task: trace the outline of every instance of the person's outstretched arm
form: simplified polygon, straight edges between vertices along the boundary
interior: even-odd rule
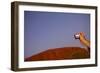
[[[90,48],[90,41],[86,39],[84,34],[84,33],[82,32],[78,33],[79,37],[80,38],[76,38],[79,39],[82,44],[88,48]]]

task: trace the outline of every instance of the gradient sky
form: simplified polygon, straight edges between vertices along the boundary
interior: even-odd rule
[[[64,47],[70,47],[74,46],[79,47],[84,47],[80,44],[79,40],[75,40],[74,38],[74,34],[80,32],[84,32],[86,36],[87,39],[90,39],[90,15],[88,14],[73,13],[69,13],[53,12],[47,12],[31,11],[24,11],[24,56],[25,58],[38,53],[46,50],[51,48]]]

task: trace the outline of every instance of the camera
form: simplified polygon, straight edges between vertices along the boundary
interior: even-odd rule
[[[76,38],[74,39],[79,39],[81,37],[79,36],[81,35],[77,34],[73,36]]]

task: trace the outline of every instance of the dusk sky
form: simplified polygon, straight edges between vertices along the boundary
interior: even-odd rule
[[[69,13],[53,12],[47,12],[31,11],[24,11],[24,54],[25,58],[44,51],[49,49],[63,47],[83,47],[79,41],[80,40],[75,40],[74,38],[74,34],[80,32],[84,32],[87,39],[90,39],[90,16],[89,14]]]

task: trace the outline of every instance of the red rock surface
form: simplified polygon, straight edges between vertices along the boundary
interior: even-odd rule
[[[44,60],[42,61],[47,60],[57,60],[70,59],[79,59],[90,58],[90,56],[88,55],[90,55],[88,51],[87,52],[84,48],[76,47],[62,47],[64,48],[60,48],[50,49],[40,53],[32,56],[25,59],[25,61],[40,61]]]

